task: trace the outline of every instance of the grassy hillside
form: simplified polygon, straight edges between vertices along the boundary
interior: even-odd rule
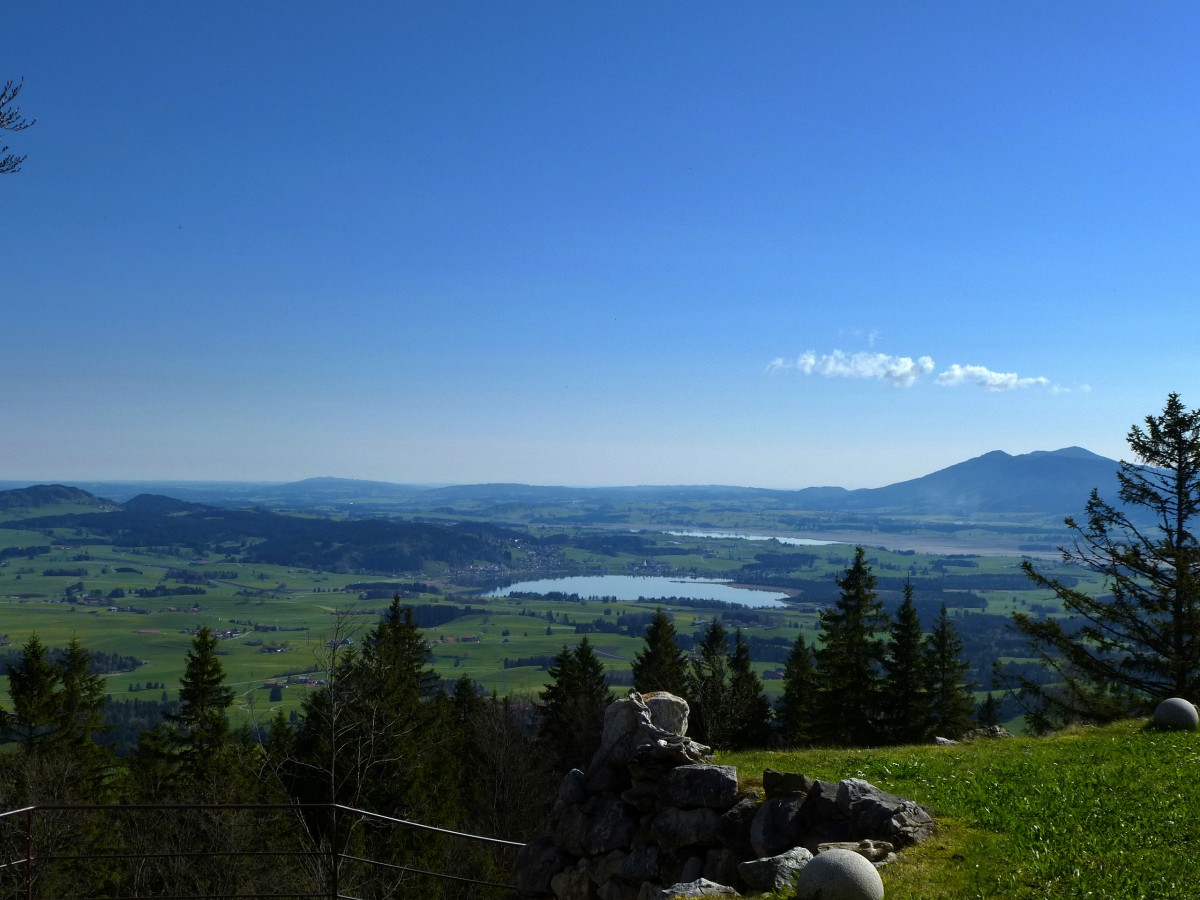
[[[1073,730],[1045,738],[1013,738],[942,747],[927,746],[869,750],[731,753],[718,755],[719,763],[736,765],[744,782],[759,778],[766,767],[827,779],[861,777],[880,787],[930,807],[941,827],[931,839],[881,871],[888,900],[933,900],[937,898],[1191,898],[1198,895],[1193,847],[1200,794],[1195,775],[1200,756],[1200,732],[1161,733],[1131,721],[1103,728]]]

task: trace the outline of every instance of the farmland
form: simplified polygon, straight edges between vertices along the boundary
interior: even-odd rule
[[[219,634],[228,681],[238,690],[240,714],[252,720],[298,707],[306,692],[322,680],[335,641],[349,647],[398,591],[426,626],[433,667],[445,679],[471,678],[487,690],[505,694],[537,692],[547,680],[546,664],[561,648],[588,633],[617,686],[627,682],[630,661],[641,647],[640,630],[657,604],[672,612],[685,645],[714,614],[744,631],[769,694],[778,692],[779,681],[771,677],[799,633],[811,644],[816,637],[817,611],[836,597],[834,579],[850,561],[852,545],[791,546],[774,541],[578,526],[511,526],[489,534],[482,559],[424,560],[419,569],[386,572],[266,562],[256,548],[282,543],[276,532],[297,528],[298,515],[232,513],[184,506],[142,511],[137,532],[166,536],[159,546],[137,546],[105,525],[115,513],[105,508],[62,504],[35,510],[9,509],[0,524],[0,653],[13,653],[34,631],[51,648],[77,637],[89,650],[137,659],[141,665],[105,676],[110,695],[117,699],[173,699],[191,636],[202,625]],[[1013,609],[1053,612],[1052,598],[1019,575],[1017,556],[925,552],[872,546],[869,556],[885,605],[895,606],[904,578],[912,578],[923,621],[930,622],[943,602],[952,610],[967,642],[977,685],[986,691],[992,659],[1021,659],[1003,624]],[[696,601],[481,596],[490,587],[524,578],[582,574],[699,576],[769,586],[793,596],[786,609],[776,610],[718,609]],[[294,551],[298,560],[349,558],[323,530],[315,547]],[[334,529],[338,522],[309,517],[303,527]],[[203,538],[215,518],[225,522],[216,541]],[[233,521],[255,538],[229,532]],[[942,542],[955,540],[954,533],[942,529]],[[187,539],[169,540],[172,527]],[[968,547],[974,532],[963,528]]]

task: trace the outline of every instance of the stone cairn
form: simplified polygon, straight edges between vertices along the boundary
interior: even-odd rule
[[[890,795],[855,777],[834,783],[768,770],[763,775],[764,800],[755,793],[739,793],[736,767],[713,765],[711,749],[686,737],[688,704],[672,693],[631,694],[606,710],[602,741],[586,773],[574,769],[563,778],[548,822],[550,833],[531,841],[519,853],[515,870],[518,893],[528,897],[553,897],[563,900],[651,900],[679,896],[725,896],[777,890],[789,886],[814,854],[831,848],[856,850],[878,865],[893,857],[893,852],[930,836],[935,825],[928,813],[914,802]]]

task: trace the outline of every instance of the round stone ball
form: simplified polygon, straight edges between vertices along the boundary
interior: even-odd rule
[[[859,853],[845,849],[831,849],[819,854],[804,866],[797,879],[796,900],[882,900],[884,893],[883,883],[874,865]]]
[[[1153,717],[1153,722],[1156,727],[1164,729],[1185,730],[1195,730],[1200,722],[1200,717],[1195,706],[1186,699],[1175,697],[1162,700],[1156,708]]]

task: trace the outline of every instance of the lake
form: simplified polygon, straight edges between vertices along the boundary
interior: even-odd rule
[[[840,543],[836,541],[792,537],[726,532],[691,531],[668,531],[664,533],[676,536],[727,539],[741,539],[753,541],[768,541],[773,540],[788,546],[825,546]]]
[[[751,607],[783,607],[787,594],[775,591],[766,591],[737,587],[727,582],[650,576],[599,575],[595,576],[575,576],[519,582],[487,592],[486,597],[504,597],[514,592],[537,593],[559,592],[578,595],[582,598],[599,597],[613,597],[619,600],[632,601],[642,598],[686,597],[691,599],[716,600]]]

